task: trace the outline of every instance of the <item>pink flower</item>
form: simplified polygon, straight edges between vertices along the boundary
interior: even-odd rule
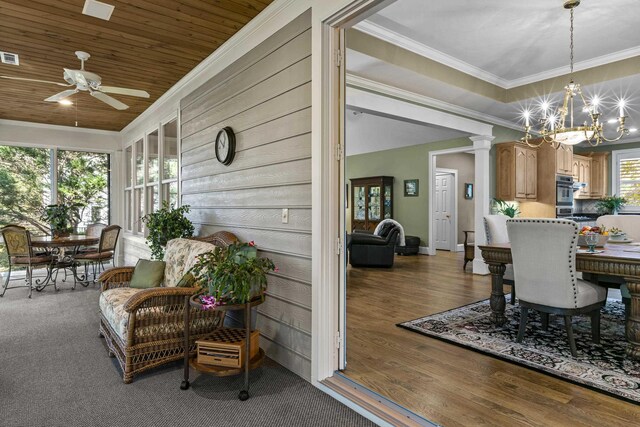
[[[219,306],[222,305],[221,302],[217,301],[215,297],[213,296],[202,296],[201,295],[200,300],[202,304],[202,310],[207,310],[214,309]]]
[[[253,247],[255,246],[255,242],[253,240],[249,242],[249,246]]]
[[[274,267],[274,272],[278,272],[281,270],[277,267]]]

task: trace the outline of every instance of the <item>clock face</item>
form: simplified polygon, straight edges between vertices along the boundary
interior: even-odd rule
[[[215,153],[217,160],[221,163],[225,165],[229,165],[233,160],[235,152],[235,135],[230,127],[226,127],[219,131],[216,137],[215,146]]]

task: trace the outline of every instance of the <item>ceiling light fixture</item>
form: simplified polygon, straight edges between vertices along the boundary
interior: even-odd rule
[[[68,99],[61,99],[63,100],[59,100],[58,103],[65,106],[69,106],[73,104],[73,102]]]
[[[580,4],[580,0],[566,0],[563,7],[570,10],[570,82],[564,89],[563,104],[553,112],[547,99],[540,103],[539,109],[541,116],[534,119],[532,111],[527,110],[523,112],[525,136],[521,140],[531,147],[538,147],[546,142],[557,148],[562,144],[569,145],[575,145],[586,140],[591,146],[596,146],[604,141],[609,142],[616,141],[628,134],[629,130],[625,128],[625,111],[626,103],[625,99],[619,99],[617,103],[619,115],[616,119],[609,120],[608,123],[618,123],[616,136],[611,139],[605,138],[603,124],[600,120],[601,114],[599,109],[602,105],[601,99],[597,96],[592,97],[590,103],[585,99],[580,84],[573,81],[574,55],[573,27],[574,15],[574,8]],[[583,109],[576,108],[576,113],[582,112],[588,115],[590,123],[585,120],[582,125],[577,125],[577,119],[574,115],[574,99],[583,103]],[[531,122],[537,122],[539,128],[535,129]]]

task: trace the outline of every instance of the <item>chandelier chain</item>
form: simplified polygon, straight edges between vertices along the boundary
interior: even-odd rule
[[[574,39],[573,35],[574,31],[574,11],[572,7],[570,10],[570,81],[573,81],[574,61]]]

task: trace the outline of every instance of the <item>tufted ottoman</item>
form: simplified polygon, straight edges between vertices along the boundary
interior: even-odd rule
[[[415,236],[405,236],[405,245],[403,246],[396,244],[395,248],[395,252],[399,255],[414,255],[418,254],[419,250],[420,242],[420,238]]]

